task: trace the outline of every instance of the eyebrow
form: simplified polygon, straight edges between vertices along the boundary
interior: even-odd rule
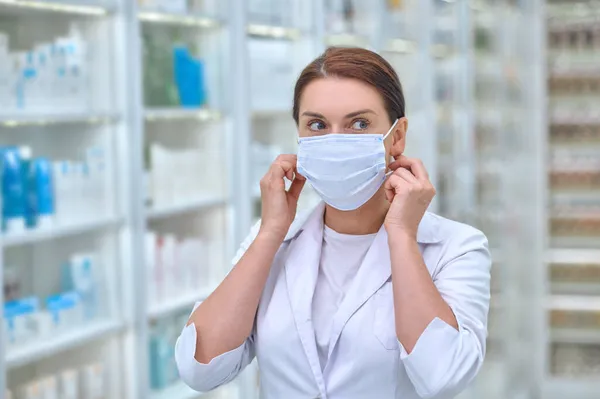
[[[352,118],[359,115],[371,113],[376,114],[373,110],[368,109],[364,109],[362,110],[356,111],[348,114],[343,118],[347,119]],[[315,112],[307,111],[302,114],[302,116],[306,116],[324,119],[328,119],[323,115]]]

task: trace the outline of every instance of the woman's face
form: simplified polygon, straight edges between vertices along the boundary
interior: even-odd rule
[[[330,77],[314,80],[306,86],[300,100],[298,129],[300,138],[334,133],[357,134],[386,134],[394,121],[390,122],[383,98],[375,88],[359,80],[344,78],[337,78]],[[402,118],[385,142],[386,152],[395,157],[399,156],[404,150],[404,146],[407,122],[406,118]]]

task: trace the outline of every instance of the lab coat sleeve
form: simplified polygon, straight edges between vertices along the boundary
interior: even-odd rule
[[[184,383],[194,390],[201,392],[208,392],[232,381],[253,359],[255,355],[253,334],[240,346],[230,351],[213,358],[208,364],[199,363],[195,358],[197,333],[196,326],[192,323],[184,328],[176,343],[175,350],[175,358],[180,377]],[[199,306],[199,302],[194,306],[194,310]]]
[[[441,295],[453,311],[459,326],[458,330],[436,317],[424,331],[409,355],[401,345],[401,355],[406,371],[418,394],[423,398],[446,398],[453,397],[465,389],[477,374],[483,363],[485,354],[487,331],[487,321],[490,297],[490,281],[491,259],[486,238],[481,232],[461,224],[461,232],[447,244],[445,253],[433,278],[435,284]]]
[[[255,355],[254,346],[254,334],[250,335],[242,345],[230,351],[213,358],[208,364],[199,363],[195,358],[197,335],[197,329],[193,323],[184,328],[176,343],[175,356],[178,369],[181,379],[191,388],[200,392],[207,392],[232,381],[253,359]],[[232,261],[232,266],[236,265],[257,236],[260,226],[260,221],[252,227],[249,234],[241,245]],[[201,304],[197,303],[194,307],[194,311]]]

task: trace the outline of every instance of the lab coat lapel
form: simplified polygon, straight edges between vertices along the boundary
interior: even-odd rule
[[[345,325],[354,313],[388,280],[391,275],[391,268],[389,252],[387,241],[387,234],[383,226],[381,227],[366,255],[364,260],[352,282],[333,320],[332,333],[330,338],[328,358],[330,358],[337,342]],[[328,361],[327,366],[331,365]]]
[[[286,284],[293,315],[300,339],[322,397],[326,397],[324,382],[316,345],[314,329],[312,321],[312,301],[317,279],[320,260],[323,236],[323,206],[317,206],[291,241],[285,264]]]
[[[332,334],[330,338],[328,358],[330,358],[345,325],[355,312],[388,281],[391,276],[391,263],[387,232],[383,225],[377,234],[362,263],[333,321]],[[427,244],[435,243],[439,241],[436,230],[437,226],[437,220],[431,213],[426,213],[420,223],[417,235],[417,241],[422,252]],[[330,362],[328,362],[325,371],[327,372]]]

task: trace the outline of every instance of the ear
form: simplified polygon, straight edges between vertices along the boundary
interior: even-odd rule
[[[408,126],[408,121],[406,117],[402,117],[404,118],[399,119],[395,127],[394,131],[390,133],[391,138],[392,142],[390,150],[390,154],[395,160],[399,157],[404,153],[406,144],[406,137]]]

